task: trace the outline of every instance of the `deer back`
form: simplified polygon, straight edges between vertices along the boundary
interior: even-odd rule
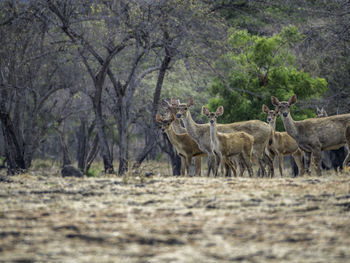
[[[298,150],[298,145],[296,141],[286,132],[275,132],[273,138],[272,147],[273,147],[280,153],[286,155],[290,155],[296,151]]]
[[[346,143],[345,132],[347,125],[350,121],[350,114],[345,114],[341,115],[337,115],[328,117],[318,118],[312,118],[300,121],[295,121],[295,126],[298,134],[296,140],[302,149],[304,143],[313,144],[317,143],[321,148],[322,150],[326,150],[337,149],[342,146]]]
[[[222,133],[218,132],[217,131],[217,136],[219,144],[218,145],[219,150],[222,154],[226,156],[230,156],[239,154],[243,151],[247,151],[247,152],[251,151],[252,148],[254,143],[254,137],[245,132]]]
[[[250,121],[234,122],[236,123],[226,124],[218,124],[216,129],[220,132],[225,133],[231,132],[238,131],[246,132],[254,137],[254,144],[260,144],[267,145],[269,139],[272,135],[272,128],[266,123],[259,120],[248,120]]]

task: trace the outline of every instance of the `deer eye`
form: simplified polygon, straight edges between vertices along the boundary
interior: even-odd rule
[[[185,107],[184,110],[187,110],[189,108]]]

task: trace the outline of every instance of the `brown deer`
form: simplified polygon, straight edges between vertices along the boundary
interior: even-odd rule
[[[156,117],[157,122],[161,123],[162,127],[162,131],[166,133],[170,141],[176,149],[181,158],[181,162],[182,162],[181,166],[185,167],[185,172],[181,171],[182,175],[190,176],[190,168],[191,162],[193,157],[199,156],[203,156],[205,155],[199,148],[197,143],[186,133],[176,133],[174,128],[172,124],[174,122],[175,118],[173,114],[171,114],[171,118],[167,119],[163,118],[160,114],[157,114]],[[195,173],[197,176],[200,171],[195,171]]]
[[[348,153],[343,163],[343,167],[345,171],[346,169],[346,165],[349,163],[350,159],[350,122],[348,123],[347,123],[345,131],[345,135],[347,143]]]
[[[162,101],[162,107],[171,114],[176,114],[177,112],[177,106],[180,102],[174,98],[171,98],[171,102],[170,103],[164,99]],[[178,119],[176,117],[172,124],[175,132],[180,134],[185,133],[187,133],[187,131],[183,126],[182,128],[181,121]],[[202,160],[201,162],[202,157],[197,155],[194,159],[195,174],[199,176],[201,176],[201,166]],[[181,165],[181,174],[185,174],[185,165]],[[185,160],[182,160],[182,164],[185,164]],[[182,159],[184,158],[180,156],[181,160]]]
[[[211,146],[212,150],[216,156],[218,162],[222,164],[226,164],[231,156],[239,156],[244,165],[248,168],[249,176],[252,177],[253,173],[251,160],[254,141],[254,137],[250,135],[245,132],[221,133],[217,131],[217,124],[216,122],[217,118],[223,114],[224,110],[223,106],[218,107],[217,112],[211,112],[203,105],[202,110],[203,114],[207,116],[209,121],[210,127],[210,136]],[[228,176],[229,172],[227,165],[225,165],[225,175]],[[240,171],[240,176],[242,176],[244,171],[242,168]]]
[[[258,160],[262,176],[265,176],[264,161],[266,161],[270,168],[271,174],[273,174],[273,164],[270,158],[264,154],[265,148],[267,145],[272,132],[271,126],[259,120],[248,120],[250,121],[245,121],[228,124],[217,124],[217,130],[222,133],[230,133],[239,131],[243,131],[253,136],[254,137],[253,154],[256,158]],[[179,103],[176,117],[180,119],[181,118],[188,133],[198,144],[200,149],[208,154],[208,171],[207,175],[209,176],[211,169],[215,167],[215,157],[212,153],[210,139],[210,128],[208,123],[202,124],[195,123],[188,108],[194,105],[194,101],[191,97],[188,103]]]
[[[276,111],[281,115],[284,126],[288,134],[294,139],[295,139],[300,149],[304,151],[309,161],[311,156],[313,157],[317,175],[322,176],[321,163],[321,155],[322,151],[327,150],[337,149],[346,144],[347,142],[345,134],[350,120],[350,114],[345,114],[319,118],[312,118],[300,121],[294,121],[290,113],[290,107],[295,104],[297,100],[296,95],[289,97],[289,101],[284,101],[280,102],[276,97],[272,96],[271,98],[272,104],[276,107]],[[348,153],[346,160],[350,158]],[[345,160],[343,165],[345,168]]]
[[[275,110],[271,110],[263,103],[262,110],[267,116],[267,121],[272,128],[273,132],[271,139],[269,142],[268,149],[272,160],[274,160],[275,156],[278,156],[279,165],[279,169],[281,177],[283,177],[283,156],[292,155],[298,167],[299,175],[303,175],[305,171],[303,162],[302,157],[303,157],[303,153],[299,148],[295,140],[286,132],[279,132],[275,131],[276,123],[276,119],[278,114]]]

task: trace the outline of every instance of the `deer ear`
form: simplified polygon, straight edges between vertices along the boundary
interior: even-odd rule
[[[316,106],[316,111],[317,115],[318,115],[322,114],[322,110],[321,110],[317,107]]]
[[[167,109],[171,106],[168,101],[167,102],[164,98],[161,103],[162,107]]]
[[[277,97],[272,96],[271,99],[271,101],[274,106],[278,106],[280,102],[279,101]]]
[[[269,113],[269,109],[264,103],[262,106],[262,111],[267,114]]]
[[[171,98],[171,104],[174,105],[178,106],[180,103],[181,102],[177,99],[173,98]]]
[[[224,112],[224,107],[223,106],[219,106],[216,112],[217,117],[218,116],[221,116]]]
[[[295,94],[292,96],[291,96],[288,103],[290,104],[288,105],[292,105],[296,103],[297,99]]]
[[[204,115],[208,116],[209,114],[209,110],[204,106],[202,106],[202,111]]]
[[[189,107],[194,105],[194,101],[192,97],[189,99],[188,107],[189,105]]]
[[[163,120],[160,114],[157,113],[156,116],[156,121],[160,123],[162,123]]]

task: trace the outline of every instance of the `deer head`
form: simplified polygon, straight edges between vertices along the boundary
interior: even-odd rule
[[[185,118],[188,110],[190,110],[188,109],[194,105],[194,101],[193,98],[190,98],[188,103],[187,104],[185,103],[179,103],[177,106],[176,118]]]
[[[325,111],[323,107],[320,109],[317,107],[316,112],[316,117],[319,118],[324,117],[328,117],[328,115],[326,111]]]
[[[159,114],[157,112],[156,117],[156,121],[161,124],[161,128],[162,132],[164,132],[168,130],[170,128],[171,124],[174,120],[175,119],[174,114],[173,115],[172,113],[170,118],[164,118]]]
[[[290,97],[288,102],[286,101],[284,101],[280,102],[276,97],[272,96],[271,99],[272,103],[276,108],[275,110],[282,116],[286,118],[290,112],[290,106],[294,105],[296,103],[297,99],[295,93],[294,95]]]
[[[172,114],[176,114],[178,109],[178,104],[179,106],[180,102],[178,99],[173,98],[172,97],[170,102],[166,101],[168,100],[163,99],[161,103],[162,107]]]
[[[264,104],[263,103],[262,110],[267,116],[267,121],[270,125],[273,122],[275,122],[278,112],[279,111],[273,110],[271,110]]]
[[[223,114],[224,110],[223,106],[219,106],[215,113],[213,112],[209,112],[209,110],[204,106],[202,106],[202,110],[203,114],[207,116],[209,121],[210,125],[212,125],[216,124],[217,117],[221,116]]]

